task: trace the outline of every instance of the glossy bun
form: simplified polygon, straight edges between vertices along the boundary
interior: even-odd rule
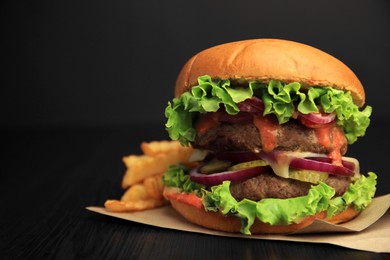
[[[194,56],[184,65],[176,81],[175,97],[190,89],[197,84],[197,78],[203,75],[207,75],[217,79],[244,80],[242,81],[257,80],[263,82],[267,82],[271,80],[279,80],[283,82],[300,82],[304,86],[330,86],[345,91],[351,91],[354,103],[360,107],[365,103],[365,94],[364,89],[361,83],[354,73],[343,63],[334,57],[316,48],[303,44],[291,41],[275,39],[255,39],[228,43],[209,48],[200,52]]]

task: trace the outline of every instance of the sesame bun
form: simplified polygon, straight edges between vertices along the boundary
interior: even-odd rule
[[[231,216],[227,217],[218,212],[207,212],[203,209],[185,203],[177,200],[170,196],[169,200],[173,208],[188,221],[190,222],[206,228],[216,230],[234,233],[239,233],[241,228],[241,220],[237,217]],[[300,222],[296,224],[295,223],[287,225],[272,225],[261,222],[256,218],[254,223],[251,227],[250,230],[252,234],[285,234],[294,232],[304,228],[313,223],[315,219],[320,219],[335,224],[346,222],[357,216],[360,213],[350,206],[345,210],[329,219],[326,219],[326,213],[324,212],[311,216],[306,217]]]
[[[327,86],[346,91],[350,91],[353,97],[354,103],[360,107],[365,103],[365,94],[364,89],[361,83],[354,73],[343,63],[334,57],[316,48],[303,44],[291,41],[275,39],[254,39],[228,43],[209,48],[200,52],[194,56],[184,65],[176,81],[175,96],[180,96],[183,92],[187,91],[197,84],[197,79],[199,76],[208,75],[216,79],[225,79],[241,81],[246,81],[255,80],[263,82],[267,82],[271,80],[278,80],[286,83],[291,82],[300,82],[304,87],[313,86]]]

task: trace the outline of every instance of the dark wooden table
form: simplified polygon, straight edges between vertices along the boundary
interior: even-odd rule
[[[124,221],[87,211],[84,207],[92,205],[101,206],[106,199],[119,198],[123,192],[120,185],[125,168],[121,160],[122,156],[133,153],[140,153],[139,145],[141,141],[160,140],[167,137],[162,125],[121,128],[84,128],[2,129],[1,142],[2,157],[0,169],[1,174],[0,189],[0,259],[124,259],[232,259],[289,258],[298,259],[382,259],[390,256],[386,254],[378,254],[348,249],[332,245],[289,242],[240,239],[209,236],[165,229]],[[362,171],[374,170],[379,177],[377,196],[390,193],[390,178],[388,162],[388,154],[389,140],[385,137],[389,129],[386,122],[378,120],[372,124],[368,133],[349,149],[349,155],[360,158]]]

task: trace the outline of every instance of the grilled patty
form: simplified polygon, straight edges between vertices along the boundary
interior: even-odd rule
[[[263,148],[263,142],[262,137],[257,127],[249,120],[248,121],[236,123],[232,122],[219,122],[205,131],[198,132],[193,147],[200,149],[208,149],[216,152],[231,151],[250,151],[257,152]],[[289,198],[307,195],[310,188],[313,184],[292,179],[284,178],[278,176],[273,173],[268,173],[237,183],[232,183],[231,188],[231,193],[237,200],[241,200],[245,198],[257,201],[266,198]],[[309,152],[327,154],[331,152],[337,146],[340,150],[341,155],[345,154],[347,150],[347,141],[345,137],[340,140],[334,140],[333,131],[327,131],[325,138],[329,141],[329,145],[325,146],[320,143],[317,137],[315,129],[306,127],[296,120],[290,120],[289,122],[276,127],[276,141],[274,149],[281,151],[286,151]],[[347,189],[351,181],[349,177],[336,176],[330,174],[325,183],[334,188],[336,192],[336,197],[342,195]],[[329,127],[341,128],[335,124]],[[341,129],[334,129],[341,131]]]
[[[266,198],[279,198],[283,199],[307,195],[312,183],[304,182],[292,179],[279,177],[272,173],[268,173],[237,183],[232,183],[230,188],[232,196],[239,201],[245,198],[257,201]],[[325,183],[335,189],[335,196],[339,196],[345,193],[351,181],[350,177],[345,177],[333,175],[329,175],[329,176]]]
[[[198,133],[193,146],[200,149],[207,149],[215,151],[259,151],[262,147],[262,138],[256,126],[252,123],[237,124],[233,123],[222,123],[205,131],[201,134]],[[314,129],[308,128],[297,122],[291,120],[290,122],[279,126],[276,135],[276,145],[275,150],[294,151],[322,153],[330,153],[332,145],[325,147],[319,143]],[[347,141],[346,138],[343,142],[340,150],[341,154],[345,154],[347,150]],[[332,131],[329,131],[329,138],[332,143],[333,141]],[[336,125],[333,127],[340,127]]]

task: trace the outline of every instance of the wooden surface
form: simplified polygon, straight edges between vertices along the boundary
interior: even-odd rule
[[[167,137],[162,126],[148,126],[116,129],[102,128],[79,129],[73,128],[27,129],[2,129],[2,154],[0,192],[1,201],[0,214],[0,259],[165,259],[258,259],[264,257],[268,259],[367,259],[382,259],[390,256],[385,254],[378,254],[348,249],[332,245],[228,238],[182,232],[143,225],[100,215],[88,211],[84,208],[91,205],[102,206],[105,200],[119,198],[123,192],[120,185],[125,168],[121,160],[122,156],[132,153],[140,153],[139,145],[141,141],[160,140]],[[360,159],[362,171],[373,170],[379,176],[378,195],[386,194],[390,192],[386,150],[390,142],[383,138],[388,131],[385,122],[378,122],[370,128],[370,132],[350,149],[350,153]]]

